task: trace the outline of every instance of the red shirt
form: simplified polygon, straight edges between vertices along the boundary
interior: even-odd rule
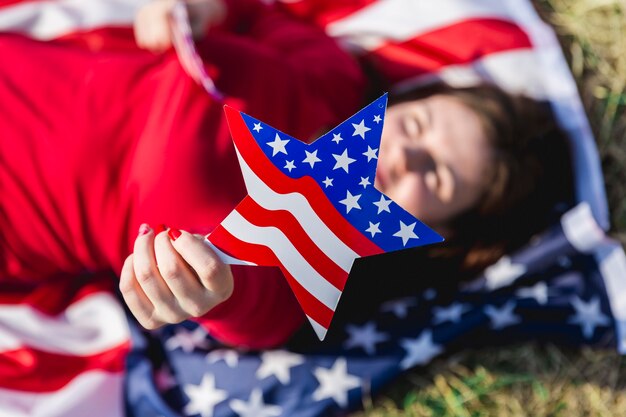
[[[71,274],[109,269],[118,273],[125,258],[131,253],[139,224],[164,224],[196,233],[209,233],[246,194],[221,104],[213,100],[184,73],[173,51],[158,55],[134,49],[93,52],[71,43],[43,43],[12,35],[0,35],[0,102],[0,251],[0,283],[33,286],[49,281],[58,273]],[[198,48],[218,87],[228,97],[224,102],[298,138],[309,139],[323,127],[331,127],[349,116],[360,104],[363,79],[356,63],[319,30],[297,23],[270,9],[262,8],[228,23],[228,27],[246,28],[241,34],[221,29],[210,33]],[[232,297],[198,320],[216,337],[228,343],[260,348],[281,344],[300,326],[304,317],[284,278],[276,268],[234,267],[235,289]]]

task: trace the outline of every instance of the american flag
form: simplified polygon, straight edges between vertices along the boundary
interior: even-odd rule
[[[385,94],[309,145],[285,134],[260,121],[229,107],[225,109],[245,182],[249,194],[207,238],[226,262],[280,267],[319,338],[323,340],[355,259],[362,257],[439,242],[442,238],[375,188],[374,183],[387,99]]]

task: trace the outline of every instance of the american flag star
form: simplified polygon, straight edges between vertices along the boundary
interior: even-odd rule
[[[335,128],[310,144],[302,142],[252,117],[229,107],[225,108],[227,118],[248,192],[245,198],[207,238],[208,242],[226,262],[280,267],[319,338],[324,338],[355,259],[362,257],[439,242],[444,239],[371,185],[375,180],[383,123],[369,123],[386,108],[387,96],[383,95]]]

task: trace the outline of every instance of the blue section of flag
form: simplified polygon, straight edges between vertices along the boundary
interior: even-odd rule
[[[253,136],[269,160],[285,175],[295,179],[308,176],[313,178],[339,213],[365,236],[386,252],[443,241],[439,235],[379,191],[374,186],[376,170],[387,101],[387,95],[385,94],[339,125],[309,145],[284,133],[242,112],[242,117]]]

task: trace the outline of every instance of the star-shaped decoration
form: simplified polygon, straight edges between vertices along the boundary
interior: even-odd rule
[[[361,196],[361,194],[356,195],[352,195],[347,189],[346,194],[346,198],[338,202],[346,206],[346,213],[349,213],[353,208],[356,209],[361,209],[360,204],[359,206],[358,201]]]
[[[318,151],[316,148],[316,150],[312,152],[307,152],[309,151],[305,150],[306,158],[301,162],[305,163],[309,163],[311,168],[314,168],[314,164],[318,162],[321,162],[321,159],[317,157],[317,153]]]
[[[173,350],[180,347],[185,353],[189,353],[193,351],[197,348],[208,349],[210,346],[209,342],[206,337],[207,335],[206,331],[201,327],[197,327],[195,330],[191,331],[181,326],[177,326],[175,329],[175,335],[170,337],[165,343],[165,347],[169,350]]]
[[[359,185],[363,186],[363,188],[365,188],[369,185],[371,185],[371,183],[369,179],[369,177],[361,177],[361,182],[360,180]]]
[[[352,136],[361,136],[362,139],[365,139],[365,133],[370,130],[372,130],[370,128],[364,125],[364,120],[360,120],[362,121],[358,124],[351,123],[355,130]]]
[[[239,357],[238,353],[232,349],[217,349],[207,353],[206,358],[207,362],[211,364],[223,360],[229,368],[234,368],[238,365]]]
[[[381,119],[380,115],[375,115],[373,121],[378,124],[379,123],[380,123],[382,119]]]
[[[201,385],[186,384],[183,389],[190,401],[184,408],[184,412],[188,415],[199,414],[203,417],[212,417],[216,405],[225,400],[228,396],[228,391],[216,389],[214,376],[209,374],[205,374],[200,384]]]
[[[497,263],[486,268],[484,273],[486,281],[486,287],[490,290],[494,290],[509,285],[526,272],[526,266],[521,264],[516,264],[512,263],[511,258],[507,256],[503,256]]]
[[[346,327],[346,331],[348,332],[349,336],[343,345],[345,349],[349,349],[357,347],[361,347],[367,354],[372,355],[376,352],[375,344],[387,341],[389,338],[386,333],[378,332],[376,329],[376,323],[372,321],[362,326],[357,326],[348,324]]]
[[[259,368],[256,372],[256,377],[260,380],[273,375],[284,385],[290,384],[290,369],[305,362],[304,356],[283,350],[275,350],[273,351],[266,351],[261,354],[261,364]]]
[[[491,322],[491,328],[495,330],[499,330],[506,327],[520,323],[522,321],[521,317],[515,314],[513,310],[515,309],[516,305],[513,300],[509,300],[508,302],[499,308],[491,305],[487,305],[483,308],[483,312],[488,316]]]
[[[333,179],[326,176],[325,180],[322,181],[324,184],[326,188],[330,186],[333,186]]]
[[[400,221],[400,230],[392,235],[395,237],[401,237],[404,247],[410,239],[419,239],[419,237],[414,233],[414,229],[417,222],[415,222],[407,226],[404,222]]]
[[[544,282],[539,282],[531,287],[527,287],[521,288],[516,291],[516,295],[521,298],[532,298],[536,300],[538,304],[543,305],[547,304],[548,301],[549,291],[547,284]]]
[[[334,164],[333,170],[335,170],[341,168],[347,173],[349,172],[349,165],[355,162],[356,160],[349,157],[348,153],[346,148],[343,153],[340,155],[332,154],[336,161],[335,166]]]
[[[380,222],[376,223],[369,222],[369,226],[365,231],[371,234],[371,237],[374,237],[376,233],[382,233],[380,229],[379,228]]]
[[[347,363],[345,358],[338,358],[330,369],[318,367],[313,371],[320,385],[313,393],[312,396],[315,401],[320,401],[330,397],[342,407],[348,406],[348,391],[360,387],[360,379],[356,376],[347,373]]]
[[[278,153],[282,153],[286,155],[287,155],[286,146],[286,145],[289,141],[289,139],[282,140],[276,132],[274,141],[270,142],[266,142],[268,146],[272,147],[272,156],[274,156]]]
[[[380,199],[379,201],[373,203],[378,209],[377,214],[379,214],[384,211],[390,213],[389,205],[392,203],[392,199],[385,199],[384,195],[381,194]]]
[[[294,160],[290,161],[286,161],[286,166],[285,164],[284,168],[289,170],[289,172],[291,172],[293,168],[294,170],[296,167],[294,163]]]
[[[428,288],[423,292],[423,296],[425,300],[433,300],[437,295],[437,291],[433,288]]]
[[[596,327],[601,326],[608,326],[610,323],[610,319],[600,311],[600,299],[596,296],[592,297],[587,303],[576,295],[569,299],[576,312],[575,316],[571,318],[568,322],[572,324],[577,324],[581,326],[583,334],[586,339],[590,339],[592,337]]]
[[[333,138],[331,140],[337,144],[341,141],[343,140],[343,139],[340,134],[334,134],[333,132]]]
[[[435,306],[432,311],[434,315],[433,324],[437,325],[448,321],[455,323],[457,323],[461,320],[461,316],[470,309],[467,306],[461,303],[456,303],[456,302],[446,307],[439,307]]]
[[[412,297],[404,298],[393,300],[386,302],[381,305],[381,311],[386,312],[393,312],[396,317],[401,318],[405,318],[408,314],[408,309],[417,305],[417,301]]]
[[[258,388],[252,389],[252,391],[248,402],[236,399],[231,400],[229,403],[230,407],[241,417],[268,417],[279,416],[282,412],[282,407],[275,405],[267,405],[264,403],[262,391]]]
[[[378,149],[379,148],[372,149],[368,144],[368,148],[367,151],[362,153],[362,154],[368,158],[368,162],[369,162],[373,159],[378,159],[377,153]]]
[[[417,365],[423,365],[429,362],[433,358],[444,351],[441,346],[433,343],[432,334],[431,330],[425,329],[418,338],[412,339],[403,339],[400,343],[407,353],[401,362],[400,367],[404,370],[411,368]]]
[[[257,132],[258,133],[261,129],[262,131],[262,128],[261,123],[254,123],[254,125],[253,130]]]

